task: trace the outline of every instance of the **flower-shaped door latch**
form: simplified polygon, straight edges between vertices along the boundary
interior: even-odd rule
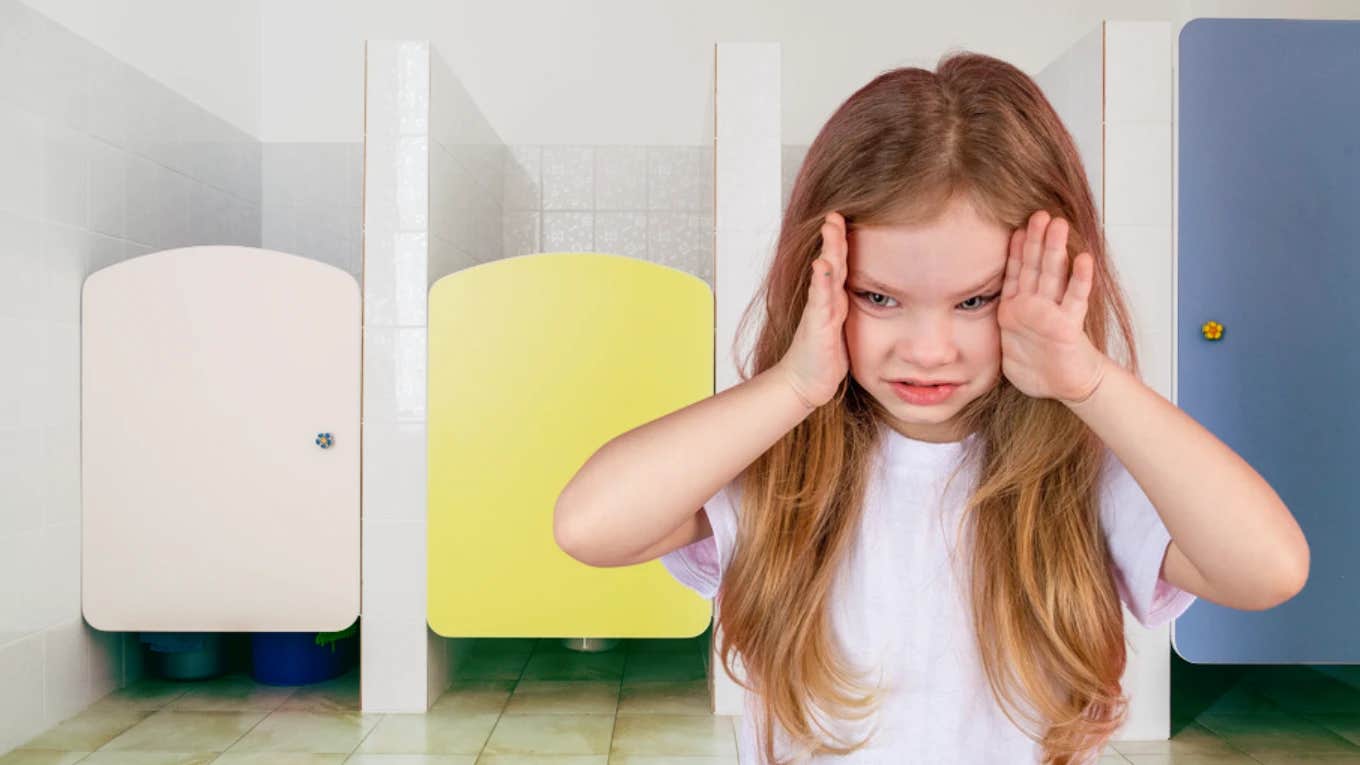
[[[1224,325],[1212,320],[1204,323],[1201,328],[1201,332],[1204,338],[1211,341],[1216,341],[1221,340],[1224,332]]]
[[[315,442],[321,449],[328,449],[333,445],[334,441],[333,435],[328,432],[317,433],[317,436]]]

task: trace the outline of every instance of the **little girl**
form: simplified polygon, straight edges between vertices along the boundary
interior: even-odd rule
[[[660,558],[677,580],[718,602],[716,638],[723,666],[748,689],[738,749],[742,765],[795,762],[977,764],[1091,763],[1127,715],[1120,684],[1126,661],[1122,602],[1145,627],[1168,623],[1199,597],[1237,609],[1267,609],[1297,594],[1307,577],[1309,549],[1298,525],[1272,488],[1232,450],[1139,380],[1132,329],[1074,143],[1036,84],[1017,68],[989,56],[954,53],[934,72],[909,67],[883,73],[851,96],[819,131],[797,178],[765,284],[765,321],[741,384],[622,434],[597,451],[563,489],[553,519],[557,544],[572,557],[594,566],[632,565]],[[1105,354],[1117,342],[1127,353],[1122,365]]]

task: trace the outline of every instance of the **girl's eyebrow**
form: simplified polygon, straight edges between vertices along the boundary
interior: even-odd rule
[[[881,290],[885,293],[901,293],[905,291],[879,281],[861,271],[857,271],[852,274],[852,277],[868,286],[877,290]],[[984,280],[980,284],[952,297],[961,298],[971,297],[981,291],[989,284],[1005,274],[1005,266],[1001,270]]]

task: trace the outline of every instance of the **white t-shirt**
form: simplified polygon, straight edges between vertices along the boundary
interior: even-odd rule
[[[884,425],[884,460],[870,476],[861,528],[833,587],[831,626],[844,655],[859,666],[882,671],[883,682],[895,689],[885,695],[872,742],[848,756],[823,755],[798,762],[868,765],[926,763],[1039,763],[1041,748],[1011,723],[993,698],[977,655],[966,591],[968,556],[959,550],[951,576],[950,555],[961,510],[976,479],[976,467],[964,469],[943,496],[944,481],[962,456],[965,442],[934,443],[909,439]],[[1184,612],[1196,597],[1160,579],[1160,567],[1171,536],[1145,494],[1108,448],[1101,492],[1100,524],[1109,543],[1119,597],[1138,621],[1148,628],[1164,624]],[[667,554],[660,560],[677,581],[712,599],[731,560],[737,532],[738,493],[734,479],[703,506],[715,534]],[[739,739],[739,760],[742,765],[764,764],[756,735],[759,710],[754,694],[747,694]],[[854,741],[873,730],[875,717],[834,723]],[[776,752],[785,760],[793,753],[783,729],[776,726]]]

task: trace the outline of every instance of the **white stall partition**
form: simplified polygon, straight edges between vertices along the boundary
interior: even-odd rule
[[[150,253],[95,272],[84,283],[82,323],[82,610],[91,626],[106,631],[337,631],[350,626],[359,615],[360,298],[355,277],[339,268],[291,254],[240,246],[198,246]]]
[[[1171,231],[1172,161],[1172,68],[1170,23],[1162,21],[1105,21],[1034,76],[1073,136],[1092,187],[1113,263],[1129,298],[1143,382],[1168,399],[1172,400],[1172,235]],[[1170,625],[1147,630],[1125,609],[1128,660],[1122,686],[1129,698],[1128,719],[1113,740],[1166,740],[1170,733]]]

